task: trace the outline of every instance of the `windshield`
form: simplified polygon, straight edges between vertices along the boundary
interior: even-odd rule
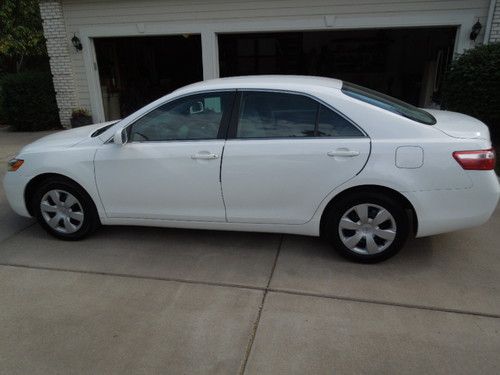
[[[105,126],[97,130],[93,133],[92,133],[91,137],[96,137],[108,130],[110,127],[114,125],[115,124],[111,124],[106,126]]]
[[[343,93],[349,96],[367,103],[389,111],[413,120],[428,125],[433,125],[436,123],[436,119],[429,113],[421,109],[397,99],[370,89],[359,86],[348,82],[344,82],[342,88]]]

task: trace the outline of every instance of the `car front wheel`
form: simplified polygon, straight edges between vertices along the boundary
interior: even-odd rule
[[[386,259],[394,255],[402,248],[408,237],[410,225],[409,216],[404,208],[395,200],[382,194],[360,193],[348,197],[335,204],[328,213],[324,230],[337,251],[342,255],[352,260],[367,263],[375,263]]]
[[[96,229],[99,223],[97,212],[92,200],[82,188],[72,181],[60,178],[46,181],[36,190],[32,200],[32,206],[39,222],[49,234],[61,239],[68,240],[77,240],[86,236]]]

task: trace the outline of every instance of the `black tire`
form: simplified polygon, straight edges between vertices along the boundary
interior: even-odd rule
[[[354,193],[334,203],[328,210],[326,214],[322,229],[322,233],[333,245],[336,251],[346,258],[353,261],[363,263],[376,263],[387,259],[393,256],[401,250],[409,236],[410,232],[410,216],[401,203],[394,199],[385,195],[378,193],[361,192],[359,193]],[[351,249],[345,245],[340,236],[339,229],[340,221],[345,213],[354,207],[363,204],[371,204],[379,206],[388,211],[392,216],[395,222],[396,230],[396,234],[390,245],[382,251],[373,254],[361,253]],[[384,242],[381,238],[377,238],[377,241]]]
[[[79,240],[87,236],[96,230],[100,223],[99,217],[94,203],[91,198],[85,190],[77,184],[70,180],[62,177],[54,177],[41,183],[34,193],[31,200],[31,206],[36,218],[42,227],[50,234],[59,239],[71,241]],[[59,190],[67,192],[73,195],[79,202],[84,215],[79,229],[72,233],[63,233],[54,229],[47,223],[42,214],[41,205],[42,198],[51,190]]]

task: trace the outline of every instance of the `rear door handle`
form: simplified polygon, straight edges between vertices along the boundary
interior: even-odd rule
[[[354,157],[360,155],[360,153],[359,151],[351,150],[334,150],[336,151],[331,151],[327,152],[327,155],[331,157]]]
[[[197,159],[208,160],[217,159],[218,157],[218,155],[212,153],[206,152],[202,152],[192,155],[191,156],[192,159]]]

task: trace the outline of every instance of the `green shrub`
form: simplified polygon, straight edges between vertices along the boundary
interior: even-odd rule
[[[489,126],[492,133],[497,139],[500,135],[500,43],[496,43],[476,47],[467,51],[452,63],[445,80],[443,90],[444,105],[446,109],[463,113],[468,114],[479,119],[484,122]]]
[[[2,89],[3,81],[6,75],[5,74],[0,72],[0,125],[4,125],[6,124],[6,120],[4,108],[3,104],[3,91]]]
[[[3,104],[2,85],[2,78],[3,78],[0,74],[0,125],[2,125],[6,123],[5,116],[3,108]]]
[[[2,79],[1,110],[5,122],[15,130],[22,131],[33,131],[51,129],[59,127],[59,119],[58,112],[52,80],[50,73],[44,72],[22,72],[24,73],[8,74]]]

